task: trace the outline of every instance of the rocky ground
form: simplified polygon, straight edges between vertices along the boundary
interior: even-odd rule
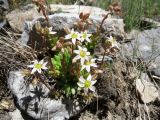
[[[142,120],[156,120],[160,119],[160,88],[159,90],[160,82],[160,28],[158,27],[143,31],[133,30],[129,33],[125,33],[123,19],[119,18],[111,17],[104,22],[103,29],[105,32],[114,29],[113,35],[115,36],[120,44],[120,52],[113,58],[105,57],[105,60],[110,62],[104,71],[99,77],[97,87],[99,98],[95,99],[92,103],[88,105],[79,113],[76,110],[70,114],[68,114],[68,110],[65,106],[66,104],[46,98],[40,100],[40,108],[45,111],[35,113],[35,106],[32,105],[37,103],[37,101],[32,102],[24,100],[30,100],[30,94],[28,91],[34,90],[33,86],[26,87],[23,81],[24,81],[23,76],[16,72],[12,71],[9,75],[9,68],[4,69],[1,59],[0,60],[0,90],[1,88],[0,97],[0,120],[24,120],[39,119],[40,117],[44,120],[47,120],[48,111],[50,111],[50,120],[63,120],[66,116],[71,120]],[[82,6],[80,7],[72,5],[71,6],[57,5],[51,5],[51,14],[49,17],[53,27],[54,31],[58,31],[59,33],[63,33],[64,27],[72,28],[75,21],[78,20],[78,12],[85,10],[92,10],[90,18],[93,22],[93,25],[89,27],[90,32],[94,33],[107,11],[94,7],[86,7]],[[28,5],[26,6],[7,13],[5,21],[7,21],[6,23],[0,22],[0,28],[7,26],[11,28],[20,42],[22,46],[28,43],[31,39],[38,39],[39,41],[37,34],[29,38],[29,33],[33,32],[32,27],[37,20],[44,24],[40,14],[37,11],[34,5]],[[104,51],[101,41],[95,48],[95,54],[99,60],[101,59]],[[8,4],[4,2],[4,5],[1,4],[1,8],[5,9],[6,12],[8,8]],[[23,104],[27,103],[28,110],[26,110]],[[45,92],[46,95],[48,91],[45,87],[42,87]],[[36,50],[40,47],[38,43]],[[71,103],[66,103],[70,106],[71,106]]]

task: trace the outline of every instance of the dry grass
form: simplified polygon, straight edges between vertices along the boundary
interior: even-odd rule
[[[2,91],[0,93],[0,97],[2,97],[5,93],[7,86],[7,81],[8,73],[13,70],[16,70],[26,68],[26,65],[32,60],[36,57],[36,56],[31,48],[25,45],[22,45],[17,39],[16,41],[16,37],[11,35],[0,35],[0,88]]]
[[[23,45],[18,41],[16,41],[14,37],[10,36],[6,36],[0,35],[0,68],[2,68],[9,67],[10,69],[15,68],[22,68],[26,66],[26,62],[27,63],[34,59],[35,57],[36,56],[31,48],[25,45]]]

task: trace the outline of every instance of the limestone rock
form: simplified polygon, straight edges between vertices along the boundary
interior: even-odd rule
[[[91,27],[94,32],[100,24],[103,18],[108,12],[100,8],[87,6],[71,5],[59,5],[51,4],[50,6],[52,15],[50,17],[52,24],[55,30],[62,30],[63,27],[69,27],[69,28],[73,27],[74,22],[77,21],[80,12],[89,12],[91,13],[90,17],[94,24],[94,28],[93,26]],[[23,7],[19,9],[17,9],[9,13],[8,13],[6,17],[8,22],[13,29],[19,32],[22,32],[23,30],[23,26],[25,21],[32,21],[34,18],[34,21],[41,16],[43,15],[39,13],[38,13],[36,8],[34,5],[30,4],[28,5]],[[114,29],[115,30],[117,34],[123,34],[124,32],[124,26],[123,19],[111,18],[110,16],[105,22],[103,26],[104,29],[106,30],[110,30]]]
[[[63,120],[67,119],[78,111],[78,107],[74,107],[74,105],[72,101],[70,101],[69,100],[68,105],[66,100],[66,104],[62,103],[62,100],[57,100],[48,98],[49,89],[43,84],[37,85],[33,85],[31,84],[27,85],[26,82],[27,82],[25,79],[23,74],[19,71],[13,72],[13,71],[9,73],[8,83],[11,91],[15,97],[16,103],[16,105],[22,113],[24,113],[30,118],[46,120],[46,119],[53,120]]]
[[[5,19],[1,22],[0,23],[0,29],[4,27],[6,24],[6,20]]]
[[[129,38],[133,39],[130,43],[126,43],[124,44],[122,50],[123,54],[126,58],[133,59],[131,60],[136,61],[138,57],[139,58],[146,62],[149,66],[149,71],[153,73],[154,75],[159,76],[160,76],[160,73],[158,71],[160,68],[160,28],[155,28],[157,29],[146,30],[142,32],[136,31],[135,30],[130,33],[129,36],[130,36]]]
[[[9,117],[8,113],[4,113],[6,114],[0,114],[0,120],[12,120],[10,116]]]
[[[8,10],[9,8],[8,0],[0,0],[0,8],[1,6],[4,10]]]
[[[79,16],[80,12],[86,11],[85,12],[89,11],[91,13],[89,18],[92,22],[93,24],[88,27],[89,32],[91,33],[95,33],[100,25],[104,17],[108,12],[102,9],[95,7],[86,6],[68,5],[51,5],[51,10],[55,12],[53,13],[55,14],[49,15],[49,19],[52,27],[53,27],[53,31],[55,31],[61,34],[63,33],[64,35],[64,28],[68,28],[70,29],[74,27],[74,23],[75,23],[79,20]],[[119,19],[110,17],[109,18],[105,20],[103,25],[102,28],[105,31],[109,31],[113,30],[114,32],[112,33],[118,36],[123,36],[124,30],[124,26],[123,19]],[[25,27],[24,25],[24,30],[23,34],[27,35],[30,31],[34,32],[32,28],[37,21],[40,21],[43,26],[45,26],[44,18],[42,17],[40,17],[30,22],[26,22]],[[21,39],[22,43],[24,40],[25,39],[25,42],[23,43],[26,43],[26,39],[23,36]],[[36,37],[32,36],[32,39],[40,39],[38,38],[34,38]],[[35,33],[34,34],[35,36]]]
[[[6,17],[7,20],[12,29],[18,32],[22,32],[23,30],[23,28],[25,21],[28,21],[26,20],[30,21],[36,18],[37,18],[43,14],[38,13],[37,9],[36,9],[35,5],[30,4],[26,6],[19,9],[16,9],[7,14]]]
[[[9,7],[8,0],[0,0],[0,31],[2,27],[3,28],[7,23],[5,17],[6,14],[8,9],[9,9]]]
[[[159,94],[157,89],[154,84],[149,81],[148,79],[149,79],[147,75],[146,74],[142,74],[142,75],[141,79],[136,79],[136,88],[138,91],[140,95],[141,99],[144,103],[148,103],[153,102],[157,99],[156,98],[160,97],[159,96]]]
[[[102,15],[104,15],[108,13],[108,12],[100,8],[88,6],[76,5],[62,5],[52,4],[50,5],[51,11],[51,12],[58,13],[67,13],[80,14],[80,12],[87,12],[91,13],[90,16],[94,16],[97,15],[97,17],[102,17]]]
[[[11,120],[24,120],[21,114],[21,112],[17,109],[12,112],[9,112],[9,116],[11,117]]]

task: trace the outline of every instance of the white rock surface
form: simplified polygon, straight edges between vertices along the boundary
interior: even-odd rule
[[[58,4],[60,5],[55,4],[51,4],[50,7],[52,12],[59,13],[57,12],[62,13],[67,13],[80,14],[82,12],[87,12],[91,13],[91,16],[103,17],[101,16],[104,15],[108,13],[108,12],[100,8],[88,6],[76,5],[62,5]]]
[[[37,18],[43,14],[38,13],[37,8],[36,9],[35,5],[30,4],[22,8],[18,9],[16,9],[10,12],[6,15],[6,19],[9,24],[13,30],[17,31],[18,32],[22,32],[23,30],[23,28],[25,21],[30,21],[36,18]]]
[[[58,5],[52,4],[50,5],[51,11],[54,13],[50,17],[53,27],[57,30],[60,29],[61,31],[63,27],[69,27],[69,28],[73,27],[74,22],[79,18],[80,11],[81,12],[89,12],[91,20],[93,20],[94,26],[90,27],[95,31],[96,30],[103,18],[108,12],[100,8],[88,6],[74,5]],[[17,9],[9,13],[8,13],[6,17],[8,22],[13,29],[19,32],[22,32],[25,21],[31,21],[36,19],[43,15],[42,14],[37,12],[37,8],[34,5],[30,4],[28,5],[23,7],[19,9]],[[118,34],[123,34],[124,32],[124,26],[123,19],[111,18],[110,16],[109,18],[105,20],[103,27],[105,30],[109,30],[114,29],[117,33]]]
[[[6,10],[10,9],[9,8],[8,0],[0,0],[0,4],[1,2],[0,7],[1,7]]]
[[[27,82],[24,78],[24,74],[23,76],[20,71],[13,72],[13,71],[9,73],[8,83],[11,91],[15,97],[16,103],[18,105],[16,105],[21,111],[22,112],[35,119],[40,119],[45,120],[49,119],[50,120],[63,120],[67,119],[78,111],[77,109],[78,107],[75,108],[73,103],[71,102],[73,101],[69,101],[70,103],[63,104],[61,100],[56,100],[48,98],[49,89],[44,86],[46,85],[41,84],[36,86],[31,84],[30,83],[27,87]]]
[[[158,28],[156,28],[149,30],[142,31],[142,32],[134,30],[129,34],[129,38],[134,39],[129,43],[127,43],[123,45],[123,49],[122,50],[125,57],[135,61],[139,58],[146,62],[148,66],[150,72],[157,76],[160,76],[160,43],[160,27]]]
[[[159,93],[157,89],[153,83],[149,81],[149,79],[147,75],[146,74],[142,74],[144,75],[140,78],[142,79],[136,79],[136,88],[140,95],[141,99],[144,103],[148,103],[153,102],[159,97]]]
[[[107,13],[108,12],[104,10],[96,7],[85,6],[67,5],[51,5],[51,8],[55,8],[56,10],[53,11],[58,11],[51,15],[49,15],[49,20],[53,29],[52,30],[57,32],[59,34],[63,35],[65,34],[64,29],[66,28],[70,29],[74,28],[75,24],[79,19],[79,13],[85,11],[85,12],[89,11],[91,14],[89,18],[92,22],[93,24],[88,26],[88,29],[87,29],[89,33],[96,33],[104,17]],[[38,50],[42,48],[41,42],[42,42],[40,37],[36,33],[33,27],[37,21],[41,21],[39,22],[43,25],[41,26],[46,26],[46,23],[43,17],[38,17],[40,18],[37,18],[32,21],[26,21],[24,25],[24,29],[23,33],[21,37],[21,42],[30,45],[34,43],[30,41],[32,40],[27,39],[29,35],[29,33],[33,35],[30,38],[33,40],[35,40],[36,48],[34,49]],[[106,32],[108,31],[112,31],[112,34],[120,38],[124,36],[124,26],[123,19],[119,19],[110,17],[109,18],[105,20],[102,26],[102,29]],[[61,10],[59,13],[58,10],[61,9]]]
[[[17,109],[12,112],[9,112],[9,116],[11,117],[11,120],[24,120],[21,114],[21,112]]]

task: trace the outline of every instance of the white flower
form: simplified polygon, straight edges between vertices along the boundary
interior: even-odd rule
[[[116,40],[116,39],[111,36],[109,37],[107,37],[109,42],[110,42],[112,47],[117,47],[118,49],[118,44]]]
[[[96,63],[95,62],[96,59],[88,59],[90,60],[86,60],[84,64],[82,65],[81,72],[85,67],[87,71],[90,72],[91,65],[93,67],[97,67]]]
[[[49,34],[53,34],[52,35],[56,34],[56,32],[52,31],[52,27],[49,27],[48,30],[49,30]]]
[[[74,31],[74,29],[72,29],[70,33],[71,34],[66,35],[65,38],[66,39],[72,39],[72,43],[75,44],[76,42],[76,40],[80,40],[80,34],[79,33]]]
[[[79,50],[74,50],[73,52],[77,54],[79,54],[73,58],[73,61],[75,61],[79,59],[81,60],[81,65],[83,65],[86,59],[87,61],[89,58],[90,52],[87,52],[87,48],[83,48],[79,46],[78,47]]]
[[[87,34],[87,31],[84,31],[83,33],[82,31],[80,35],[81,37],[80,41],[83,42],[85,40],[89,42],[91,42],[90,38],[89,37],[93,34]]]
[[[31,74],[32,74],[37,71],[39,73],[41,73],[43,68],[45,71],[47,69],[46,64],[48,63],[43,61],[45,60],[41,60],[39,63],[36,59],[34,62],[33,60],[34,63],[30,65],[29,65],[26,67],[33,68],[31,72]]]
[[[88,79],[84,79],[82,76],[79,78],[79,82],[76,84],[81,88],[83,88],[85,93],[89,92],[88,91],[88,90],[92,90],[90,91],[95,92],[95,87],[93,85],[98,81],[94,80],[90,80],[92,79],[92,76],[90,75],[86,78]]]

